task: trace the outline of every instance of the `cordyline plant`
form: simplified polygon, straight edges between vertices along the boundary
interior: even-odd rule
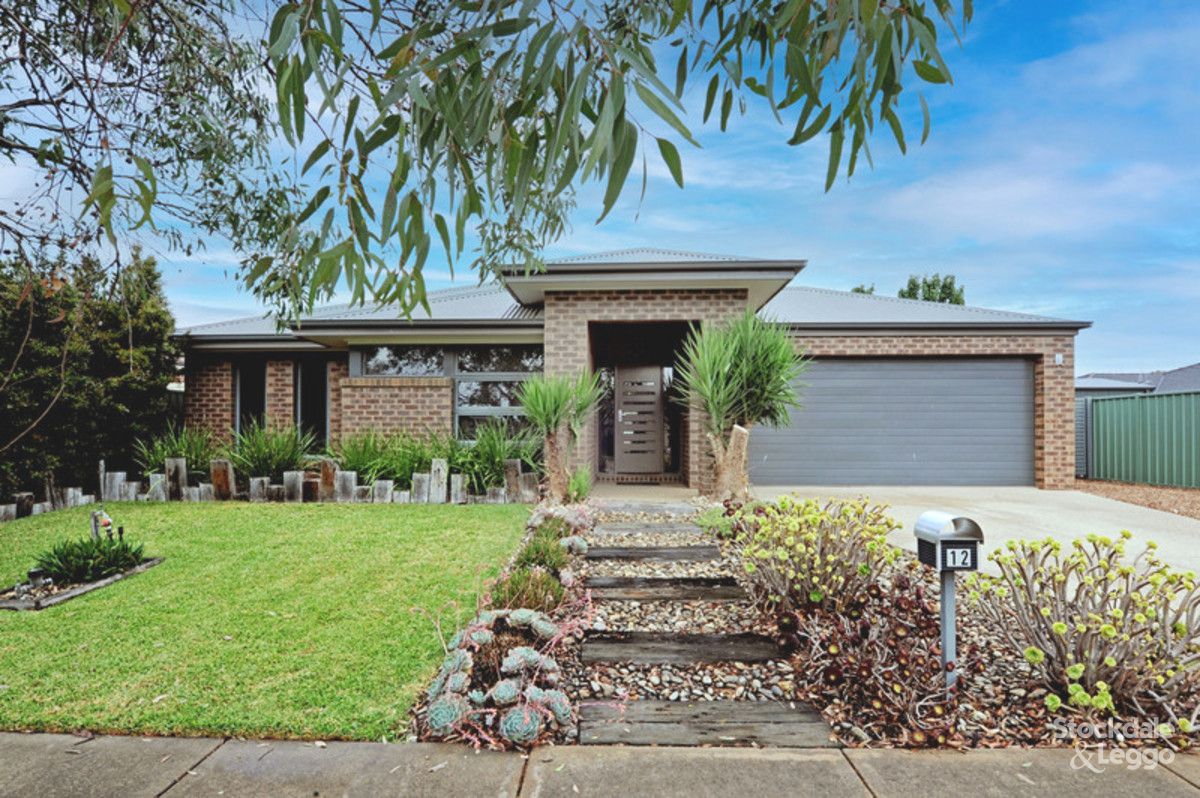
[[[564,503],[568,501],[571,475],[570,462],[575,443],[591,413],[604,393],[597,373],[585,372],[576,377],[539,375],[523,382],[518,393],[518,398],[527,419],[543,438],[545,467],[550,501]]]
[[[749,484],[747,463],[749,430],[758,423],[776,427],[789,423],[789,410],[800,405],[794,382],[808,367],[808,361],[796,347],[783,325],[761,319],[754,312],[747,312],[726,325],[709,325],[693,328],[684,343],[676,379],[676,400],[694,412],[702,412],[706,435],[714,460],[714,478],[710,494],[719,499],[747,497]]]
[[[869,505],[865,498],[851,501],[831,500],[823,505],[812,499],[800,500],[785,495],[775,502],[751,505],[741,511],[735,545],[741,558],[752,599],[765,610],[781,617],[815,608],[844,613],[876,584],[884,567],[895,560],[899,550],[887,543],[887,534],[899,525],[885,514],[885,507]]]
[[[1057,711],[1064,700],[1074,708],[1102,713],[1129,712],[1148,719],[1170,720],[1159,729],[1165,738],[1190,734],[1196,729],[1200,691],[1200,589],[1195,572],[1175,572],[1156,556],[1153,542],[1131,562],[1125,559],[1125,543],[1131,536],[1127,530],[1117,539],[1093,535],[1065,547],[1053,539],[1013,542],[990,556],[1000,570],[1000,578],[975,575],[968,581],[970,599],[1053,692],[1046,700],[1050,711]]]

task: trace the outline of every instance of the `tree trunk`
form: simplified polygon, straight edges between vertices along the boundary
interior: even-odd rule
[[[741,500],[749,499],[748,455],[749,431],[750,424],[745,426],[734,425],[731,431],[728,445],[726,449],[730,498]]]
[[[561,503],[565,501],[568,487],[567,465],[565,461],[566,454],[561,430],[557,430],[551,434],[546,436],[544,441],[545,453],[545,464],[547,476],[549,497],[552,502]]]
[[[720,501],[728,497],[729,491],[729,472],[727,458],[727,450],[724,441],[719,437],[709,433],[708,439],[713,456],[713,482],[706,496],[710,498]]]

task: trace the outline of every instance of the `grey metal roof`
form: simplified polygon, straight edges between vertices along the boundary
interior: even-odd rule
[[[764,317],[802,328],[963,327],[1057,327],[1077,329],[1089,324],[1029,314],[798,286],[783,289],[760,311]],[[430,314],[418,307],[410,321],[400,317],[394,307],[341,305],[322,306],[300,320],[299,330],[338,326],[403,327],[424,322],[442,326],[485,322],[525,326],[541,324],[544,309],[539,305],[525,306],[517,303],[501,283],[429,291]],[[278,334],[273,317],[257,316],[195,326],[177,332],[196,338],[295,338],[289,331]]]
[[[764,307],[761,313],[764,317],[802,327],[917,327],[924,326],[973,327],[1006,326],[1083,328],[1091,323],[1015,312],[818,288],[794,286],[784,289]]]
[[[755,262],[761,259],[742,256],[709,254],[659,248],[641,247],[571,257],[547,259],[546,264],[550,266],[562,264],[678,263],[737,262]]]
[[[1075,390],[1091,391],[1095,390],[1112,391],[1146,392],[1151,390],[1153,386],[1131,381],[1112,379],[1105,377],[1084,375],[1077,378],[1075,382]]]
[[[467,322],[476,321],[537,323],[543,314],[540,306],[525,307],[517,303],[500,284],[451,288],[430,291],[427,296],[430,307],[429,314],[422,307],[414,310],[411,321]],[[335,324],[354,325],[362,324],[373,325],[386,324],[407,325],[410,320],[402,318],[394,306],[356,305],[346,303],[318,307],[310,314],[301,318],[298,329]],[[194,326],[176,332],[196,337],[274,336],[278,334],[273,316],[256,316]],[[291,338],[290,333],[285,330],[280,337]]]
[[[1154,393],[1174,393],[1200,391],[1200,363],[1168,371],[1163,373],[1162,378]]]
[[[1080,380],[1087,379],[1099,379],[1111,381],[1123,387],[1138,387],[1149,390],[1156,394],[1191,392],[1200,391],[1200,362],[1172,370],[1129,373],[1092,373],[1081,375],[1076,384],[1078,389]]]

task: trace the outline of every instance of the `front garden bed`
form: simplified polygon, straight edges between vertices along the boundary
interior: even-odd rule
[[[143,572],[163,562],[164,558],[159,557],[146,560],[131,569],[94,581],[78,584],[40,584],[34,587],[31,582],[22,583],[0,593],[0,610],[33,611],[45,609],[65,602]]]

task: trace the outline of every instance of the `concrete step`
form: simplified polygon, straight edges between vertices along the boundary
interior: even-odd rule
[[[580,706],[580,745],[742,746],[751,745],[786,747],[837,747],[823,718],[816,712],[793,704],[778,702],[747,702],[737,701],[679,702],[656,700],[640,700],[622,704],[607,702],[583,702]]]

